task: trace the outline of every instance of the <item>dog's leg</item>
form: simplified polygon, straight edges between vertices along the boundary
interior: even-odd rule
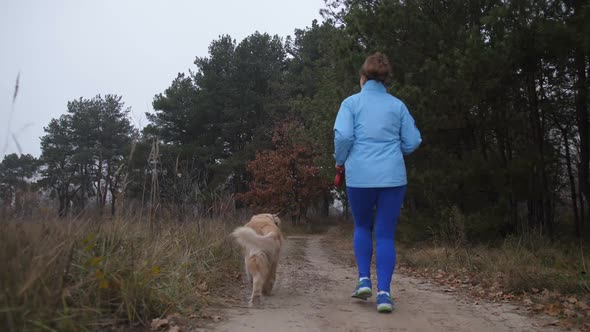
[[[251,298],[249,304],[251,306],[260,304],[262,294],[265,281],[267,279],[269,272],[268,261],[266,257],[263,253],[259,253],[254,255],[249,258],[249,268],[252,278],[252,291]]]
[[[251,307],[255,305],[259,305],[261,301],[261,298],[264,280],[260,273],[256,273],[253,277],[253,287],[250,301],[249,302],[249,306]]]
[[[262,292],[265,296],[269,296],[271,293],[275,282],[277,265],[276,263],[273,263],[269,271],[268,276],[265,283],[264,284]]]
[[[248,262],[249,258],[247,257],[245,257],[244,260],[244,267],[246,279],[246,282],[251,283],[252,281],[252,275],[249,270],[248,266]]]

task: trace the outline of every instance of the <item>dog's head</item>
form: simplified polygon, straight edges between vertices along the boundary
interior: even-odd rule
[[[279,217],[279,214],[277,213],[275,214],[269,214],[270,217],[277,227],[280,227],[281,223],[281,221]]]

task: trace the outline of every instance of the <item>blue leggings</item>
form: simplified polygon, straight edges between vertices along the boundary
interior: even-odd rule
[[[354,251],[359,273],[359,278],[370,277],[370,267],[372,258],[373,246],[372,234],[374,229],[376,244],[376,265],[378,285],[377,290],[389,292],[396,260],[394,237],[398,218],[406,189],[406,186],[384,188],[359,188],[347,187],[348,197],[354,219]],[[374,216],[374,207],[376,207],[376,213]]]

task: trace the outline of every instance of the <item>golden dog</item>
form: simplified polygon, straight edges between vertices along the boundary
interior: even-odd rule
[[[231,234],[237,242],[244,250],[244,256],[246,271],[248,276],[252,283],[252,292],[249,304],[251,306],[260,303],[262,295],[270,295],[272,289],[276,278],[276,271],[281,247],[283,241],[283,237],[279,227],[281,222],[278,216],[273,214],[259,214],[253,216],[248,223],[241,227],[236,228]]]

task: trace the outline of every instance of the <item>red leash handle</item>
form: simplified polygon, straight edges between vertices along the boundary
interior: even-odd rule
[[[342,184],[344,181],[344,176],[345,170],[344,166],[336,166],[336,175],[334,179],[334,186],[337,188],[339,188]]]

